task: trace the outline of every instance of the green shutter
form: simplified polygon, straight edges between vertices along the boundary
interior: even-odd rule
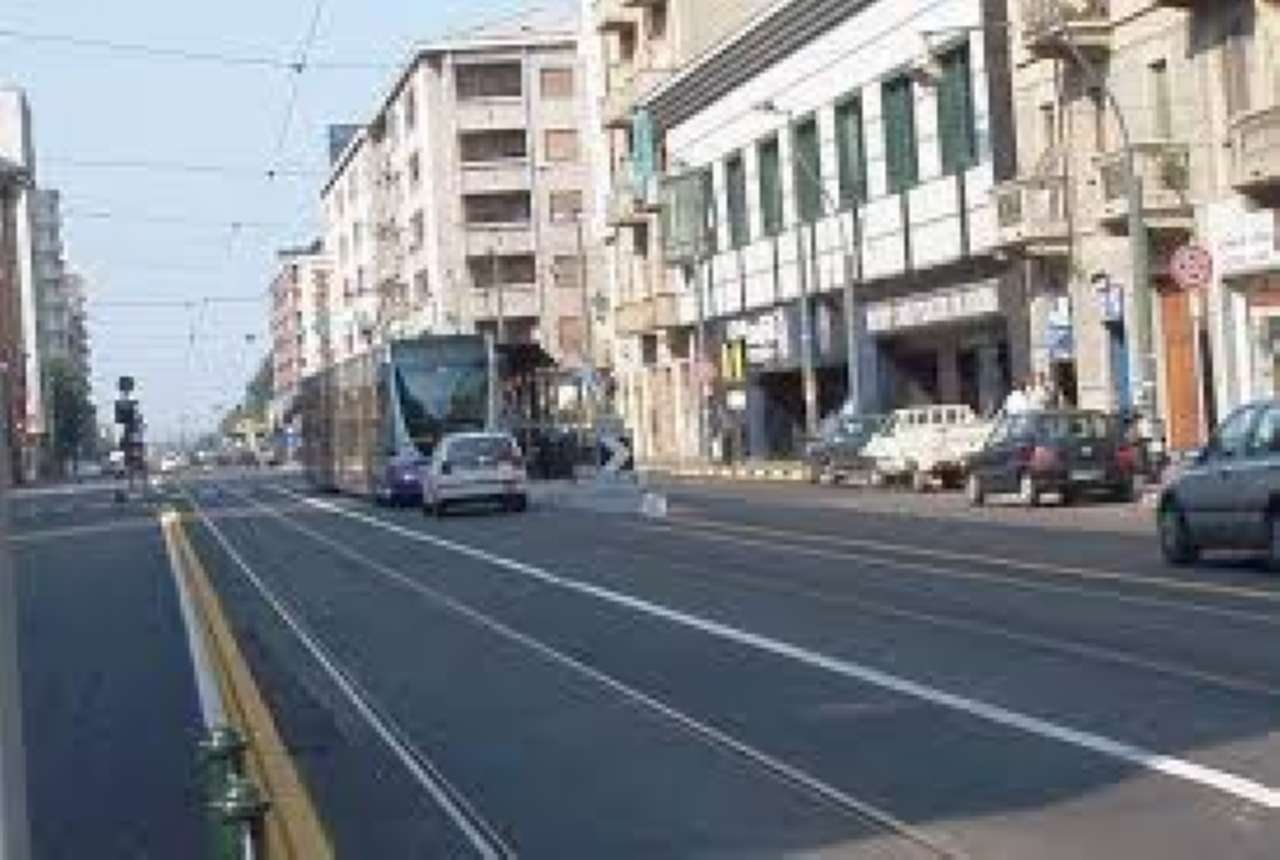
[[[866,199],[866,161],[861,100],[855,96],[836,107],[836,129],[840,200],[844,207]]]
[[[942,76],[938,92],[938,119],[942,169],[944,173],[951,174],[965,170],[973,164],[976,158],[976,141],[972,86],[968,45],[963,45],[941,56]]]
[[[749,227],[747,222],[746,199],[746,179],[744,163],[740,153],[736,153],[727,160],[725,165],[726,187],[726,205],[729,221],[729,236],[731,245],[735,248],[744,247],[749,241]]]
[[[765,235],[777,235],[782,229],[782,205],[780,180],[778,143],[776,138],[771,138],[760,143],[758,147],[760,204]]]
[[[918,160],[914,113],[914,94],[911,80],[905,76],[886,81],[882,86],[887,180],[888,189],[892,193],[903,192],[918,182]]]
[[[793,153],[793,175],[796,198],[796,209],[799,219],[806,222],[814,220],[820,216],[822,210],[821,199],[821,169],[818,131],[816,119],[810,118],[795,126],[792,133]]]

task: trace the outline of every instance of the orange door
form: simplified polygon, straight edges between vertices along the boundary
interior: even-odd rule
[[[1164,348],[1168,423],[1168,443],[1173,450],[1185,450],[1202,445],[1194,324],[1191,316],[1188,292],[1178,289],[1160,291],[1161,321]]]

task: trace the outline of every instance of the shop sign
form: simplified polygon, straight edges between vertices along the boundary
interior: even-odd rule
[[[1193,244],[1181,245],[1174,253],[1170,263],[1170,273],[1177,285],[1185,290],[1197,289],[1207,286],[1211,280],[1213,272],[1213,260],[1208,250],[1201,246]]]
[[[876,302],[869,305],[866,312],[867,330],[873,334],[954,322],[997,313],[999,309],[997,281],[990,280],[958,288],[952,288]]]
[[[1097,273],[1090,279],[1098,305],[1099,313],[1104,323],[1114,323],[1123,321],[1124,315],[1124,289],[1121,283],[1113,279],[1106,273]]]
[[[780,334],[785,328],[785,321],[781,317],[781,309],[777,309],[749,317],[729,320],[726,324],[726,334],[729,339],[740,340],[745,343],[747,363],[751,365],[769,364],[778,361],[781,352],[782,340]]]
[[[1241,203],[1223,203],[1210,206],[1209,213],[1210,230],[1216,241],[1215,253],[1222,277],[1231,278],[1280,268],[1280,210],[1261,209],[1255,212],[1247,211]]]

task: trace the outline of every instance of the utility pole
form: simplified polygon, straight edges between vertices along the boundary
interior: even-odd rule
[[[489,252],[491,279],[491,286],[496,298],[496,343],[500,345],[504,342],[505,316],[504,299],[504,292],[499,279],[499,273],[498,258],[495,250],[491,248]]]
[[[17,629],[17,588],[9,550],[9,499],[12,461],[8,436],[10,413],[8,398],[8,374],[6,365],[0,364],[0,857],[4,860],[28,860],[30,849],[26,799],[25,754],[23,736]]]
[[[589,284],[584,232],[585,227],[583,214],[580,210],[576,216],[577,249],[582,298],[583,330],[583,366],[586,383],[589,389],[584,400],[587,424],[594,429],[596,421],[596,408],[594,391],[596,370],[593,310]]]

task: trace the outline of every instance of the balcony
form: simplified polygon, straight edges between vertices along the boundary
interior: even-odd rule
[[[621,0],[602,0],[599,4],[597,27],[597,31],[601,33],[614,33],[629,29],[633,30],[638,27],[638,22],[632,9],[626,8]]]
[[[524,158],[508,158],[485,161],[462,162],[460,172],[461,193],[464,195],[526,190],[530,189],[532,182],[529,171],[529,161]]]
[[[653,327],[665,329],[674,328],[681,326],[680,301],[678,294],[667,292],[654,295]]]
[[[634,335],[651,331],[654,327],[654,300],[650,296],[621,303],[617,306],[615,317],[615,323],[618,333],[625,335]]]
[[[1135,169],[1142,183],[1143,195],[1143,217],[1149,230],[1188,232],[1194,227],[1194,212],[1190,194],[1190,157],[1188,144],[1163,141],[1141,141],[1134,144]],[[1102,190],[1103,208],[1100,219],[1103,227],[1114,234],[1127,234],[1129,212],[1125,150],[1118,150],[1100,157],[1097,162],[1098,176]]]
[[[541,316],[536,286],[532,284],[505,284],[500,289],[488,288],[474,288],[469,294],[469,308],[472,320],[496,320],[499,316],[499,308],[504,319]]]
[[[524,129],[528,124],[527,112],[523,97],[518,96],[487,96],[479,97],[459,98],[453,109],[459,131]]]
[[[999,185],[994,191],[999,241],[1001,247],[1021,250],[1029,256],[1038,257],[1064,256],[1068,252],[1070,241],[1070,232],[1067,216],[1067,189],[1065,175],[1019,179]]]
[[[467,256],[472,257],[493,254],[501,256],[528,254],[534,253],[535,246],[532,226],[529,221],[508,223],[469,223],[465,225],[465,251]]]
[[[1233,153],[1231,171],[1231,184],[1241,193],[1265,205],[1280,208],[1280,105],[1236,116],[1231,122],[1230,131]]]
[[[656,177],[651,177],[643,183],[637,183],[631,160],[625,159],[618,164],[608,202],[608,223],[614,227],[639,225],[647,223],[647,216],[659,211],[657,184]]]
[[[1107,54],[1111,49],[1112,25],[1110,14],[1110,0],[1022,0],[1022,37],[1028,51],[1038,59],[1073,59],[1072,45],[1087,55]]]
[[[608,87],[604,102],[604,123],[607,128],[622,128],[630,126],[636,102],[664,81],[670,74],[669,70],[639,67],[631,63],[615,63],[610,66],[608,76]]]

